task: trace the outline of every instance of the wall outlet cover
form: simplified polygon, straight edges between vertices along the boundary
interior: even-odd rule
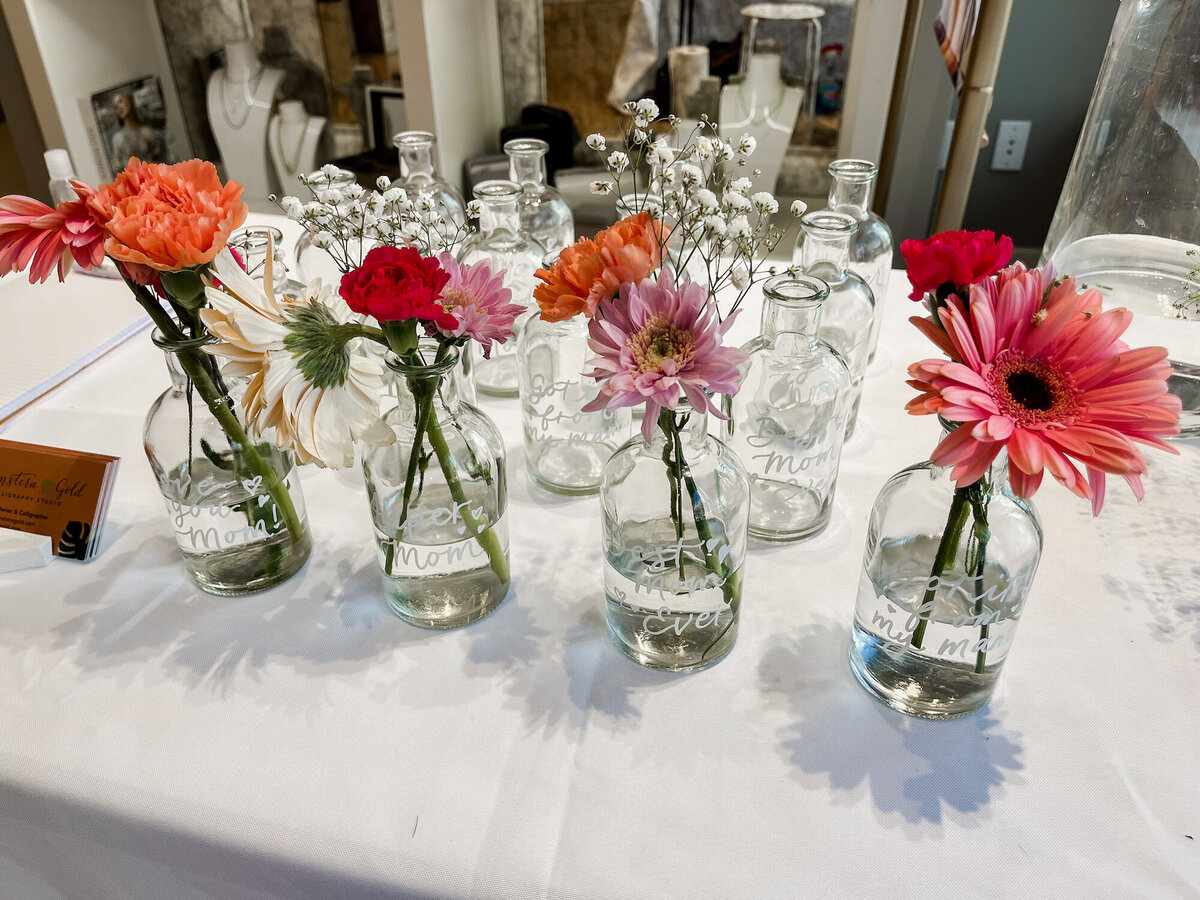
[[[991,169],[998,171],[1018,171],[1022,168],[1031,129],[1031,120],[1001,120],[999,123],[992,160]]]

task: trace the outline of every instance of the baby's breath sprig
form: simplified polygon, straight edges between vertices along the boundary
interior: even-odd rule
[[[369,191],[345,177],[345,172],[332,165],[325,165],[319,171],[299,177],[312,196],[306,203],[296,196],[272,197],[284,214],[301,225],[310,234],[313,245],[327,252],[342,272],[348,272],[360,266],[367,252],[375,246],[415,247],[426,255],[456,248],[471,231],[468,224],[448,215],[431,191],[419,191],[412,196],[384,175],[377,179],[376,190]]]
[[[661,117],[657,105],[649,99],[627,102],[622,109],[632,120],[624,135],[622,148],[609,148],[604,135],[592,134],[585,139],[588,146],[602,157],[609,178],[592,182],[592,192],[603,195],[615,192],[630,213],[648,212],[671,227],[660,248],[664,257],[684,272],[697,259],[703,262],[709,289],[714,294],[730,285],[739,291],[725,316],[736,310],[754,283],[776,273],[776,266],[766,266],[766,258],[790,232],[791,226],[780,228],[772,222],[780,204],[770,192],[751,192],[752,179],[740,174],[757,148],[754,136],[745,133],[734,142],[720,136],[717,124],[704,115],[686,136],[680,132],[682,120],[672,115]],[[797,200],[790,207],[793,218],[798,220],[806,206]],[[639,190],[637,172],[650,169],[645,187]],[[625,178],[633,182],[628,194],[623,189]],[[753,168],[755,178],[762,173]]]

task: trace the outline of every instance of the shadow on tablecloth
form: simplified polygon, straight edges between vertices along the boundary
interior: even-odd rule
[[[784,711],[793,719],[778,729],[778,752],[794,770],[794,777],[808,787],[833,791],[834,802],[854,805],[867,796],[876,807],[883,825],[921,831],[949,819],[967,827],[987,820],[989,804],[1003,791],[1004,783],[1022,768],[1020,735],[1005,727],[989,706],[965,718],[937,722],[912,718],[890,709],[867,695],[854,679],[845,660],[851,638],[848,625],[826,621],[805,626],[796,637],[775,636],[767,640],[759,667],[760,685],[770,704]]]

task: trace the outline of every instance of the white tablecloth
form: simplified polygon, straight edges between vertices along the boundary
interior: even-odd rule
[[[533,489],[524,474],[517,401],[484,401],[509,443],[512,594],[491,618],[444,634],[409,627],[384,609],[364,492],[355,474],[306,470],[303,481],[317,547],[305,570],[282,588],[235,600],[200,594],[186,578],[140,443],[143,415],[167,381],[158,352],[140,335],[10,422],[3,436],[122,455],[104,552],[88,565],[68,561],[0,578],[0,883],[9,897],[546,897],[1045,896],[1194,896],[1200,889],[1200,518],[1200,446],[1180,443],[1180,458],[1154,452],[1143,504],[1114,484],[1102,518],[1050,480],[1036,498],[1046,529],[1045,554],[1012,652],[990,706],[966,719],[939,723],[909,719],[877,703],[856,685],[845,661],[868,510],[886,476],[928,454],[939,432],[933,419],[906,416],[903,366],[933,352],[904,320],[914,309],[895,273],[877,362],[868,376],[861,423],[844,456],[834,519],[826,533],[804,544],[755,548],[749,557],[740,640],[726,660],[699,674],[664,675],[636,666],[610,646],[604,627],[597,499],[563,500]],[[756,304],[736,327],[742,340],[757,328]]]

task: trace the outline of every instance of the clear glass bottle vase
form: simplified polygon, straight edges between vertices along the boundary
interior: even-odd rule
[[[164,352],[172,384],[152,405],[144,422],[144,448],[165,502],[188,574],[200,589],[216,595],[240,595],[265,589],[284,582],[301,568],[312,550],[303,496],[291,455],[267,443],[250,439],[240,418],[239,398],[247,380],[222,376],[215,358],[202,351],[210,337],[171,341],[156,330],[152,339]]]
[[[875,299],[875,309],[869,339],[869,358],[874,358],[882,322],[881,305],[885,300],[892,270],[894,239],[890,228],[882,217],[871,210],[871,201],[878,169],[874,162],[858,159],[838,159],[828,165],[828,171],[833,179],[828,199],[828,208],[833,211],[850,215],[859,223],[849,247],[848,267],[866,281]]]
[[[532,313],[518,337],[517,346],[526,466],[531,481],[550,491],[573,496],[598,492],[604,467],[615,450],[629,438],[633,420],[629,408],[583,412],[581,408],[598,396],[599,388],[594,379],[583,375],[586,361],[593,355],[588,349],[588,319],[580,314],[562,322],[547,322]]]
[[[459,262],[469,265],[485,259],[490,262],[492,271],[504,271],[504,284],[511,292],[510,302],[528,307],[532,304],[535,275],[547,251],[521,228],[518,207],[523,192],[517,183],[505,180],[487,180],[476,185],[473,192],[480,205],[479,230],[466,239],[458,253]],[[528,312],[518,317],[514,325],[514,338],[493,347],[486,360],[476,346],[470,345],[467,372],[479,392],[495,396],[517,396],[519,384],[516,344],[529,316]]]
[[[707,432],[707,415],[693,410],[682,397],[675,412],[663,409],[649,444],[638,434],[614,453],[604,470],[600,494],[603,519],[602,538],[607,627],[617,647],[629,657],[648,667],[669,670],[697,669],[712,664],[727,654],[736,640],[742,592],[749,506],[749,479],[736,453]]]
[[[750,355],[743,365],[740,391],[726,402],[725,440],[737,453],[749,472],[751,488],[749,530],[752,537],[774,541],[800,540],[818,534],[829,523],[849,407],[850,373],[843,359],[828,343],[817,338],[820,310],[828,295],[828,285],[816,278],[783,274],[768,279],[763,285],[764,301],[762,334],[741,348]]]
[[[1041,556],[1042,528],[1031,502],[1016,496],[1008,485],[1007,456],[1002,450],[987,474],[972,487],[957,489],[948,469],[926,462],[907,468],[890,478],[879,493],[871,513],[856,606],[850,655],[851,668],[862,685],[883,702],[907,714],[931,718],[948,718],[968,714],[988,702],[1006,658]]]
[[[851,375],[851,406],[847,421],[847,437],[852,433],[857,416],[870,352],[870,335],[875,315],[875,297],[865,280],[849,268],[850,244],[859,227],[858,221],[846,214],[824,210],[806,213],[801,219],[803,242],[801,246],[801,267],[804,273],[824,281],[829,286],[829,296],[823,304],[820,319],[819,337],[827,342],[843,356]]]
[[[519,203],[520,224],[522,229],[541,244],[548,252],[556,252],[574,243],[576,238],[573,214],[569,205],[558,190],[547,184],[544,158],[550,149],[546,141],[534,138],[508,140],[504,145],[504,151],[509,158],[509,179],[521,186],[523,192]]]
[[[504,443],[495,425],[481,410],[460,400],[454,371],[460,355],[453,347],[439,350],[434,342],[423,339],[419,353],[423,360],[388,357],[388,366],[395,377],[396,405],[384,418],[398,438],[393,444],[364,451],[363,470],[374,528],[385,597],[390,609],[409,623],[429,628],[452,628],[473,622],[492,612],[504,599],[510,582],[506,512],[507,494]]]
[[[415,131],[404,131],[393,136],[393,144],[398,150],[401,177],[391,185],[404,189],[412,200],[422,195],[429,195],[433,200],[435,212],[442,221],[434,231],[443,238],[443,245],[428,248],[428,252],[432,254],[445,250],[452,243],[454,234],[466,224],[466,206],[461,190],[440,177],[435,159],[436,138],[431,132]]]

